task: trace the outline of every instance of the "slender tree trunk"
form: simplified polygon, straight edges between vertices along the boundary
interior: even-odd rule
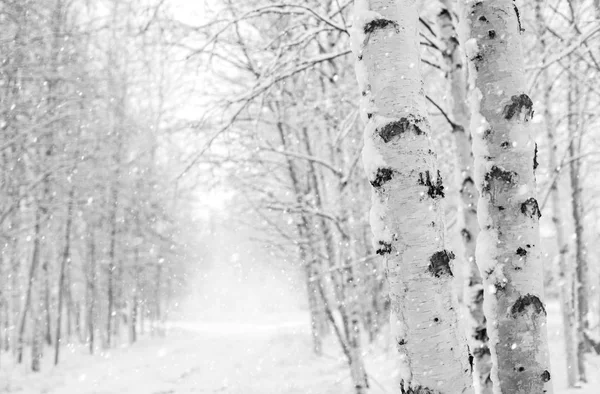
[[[344,299],[348,307],[348,331],[347,342],[350,355],[350,365],[351,375],[355,386],[356,394],[360,394],[367,393],[369,386],[368,378],[363,359],[361,341],[360,311],[359,302],[359,293],[357,279],[354,268],[351,264],[357,260],[355,251],[352,245],[349,245],[349,258],[344,270],[345,286],[346,293]],[[349,243],[348,238],[344,241]]]
[[[89,229],[89,267],[87,285],[87,292],[88,296],[87,303],[87,315],[88,339],[89,353],[94,355],[95,343],[95,333],[96,311],[97,287],[96,280],[97,276],[96,263],[95,238],[95,233],[94,229]]]
[[[574,328],[576,327],[576,314],[572,300],[571,284],[572,280],[572,275],[567,263],[567,245],[563,225],[563,216],[561,204],[562,199],[558,185],[560,184],[559,171],[557,158],[558,144],[556,140],[554,122],[551,109],[552,97],[552,84],[548,70],[544,69],[541,74],[541,84],[543,91],[543,106],[544,124],[548,141],[549,152],[548,161],[548,166],[551,176],[557,176],[550,189],[552,210],[552,220],[556,236],[558,255],[558,264],[557,283],[559,288],[563,333],[565,345],[567,384],[569,388],[575,387],[579,376],[579,371],[575,344],[576,340]],[[546,24],[543,12],[545,0],[536,0],[535,10],[537,26],[537,32],[540,44],[540,54],[545,55],[547,50],[546,37]]]
[[[117,212],[119,195],[117,185],[113,184],[110,220],[111,227],[110,236],[109,260],[107,287],[107,310],[106,333],[106,346],[110,348],[112,343],[113,317],[115,313],[114,308],[115,299],[114,294],[114,280],[116,265],[115,263],[116,255],[117,221]],[[117,176],[115,180],[115,183],[119,180],[118,171],[117,169]],[[120,166],[120,160],[117,160],[117,166]]]
[[[21,261],[20,260],[17,253],[18,247],[18,241],[17,237],[13,237],[11,244],[11,287],[12,295],[11,299],[12,319],[13,323],[12,334],[12,344],[13,354],[17,355],[19,347],[18,333],[19,331],[14,328],[18,325],[21,309],[21,298],[22,290],[20,270]]]
[[[32,326],[31,365],[31,370],[38,373],[41,369],[41,362],[43,355],[43,349],[44,321],[43,317],[44,297],[39,281],[34,276],[34,288],[33,292],[34,296],[34,300],[32,308]]]
[[[457,167],[458,178],[460,182],[459,227],[461,234],[465,253],[462,261],[465,283],[463,301],[470,317],[467,321],[467,337],[474,364],[473,373],[475,388],[477,393],[490,394],[494,391],[490,375],[492,367],[486,325],[486,320],[483,308],[483,288],[482,279],[476,261],[476,240],[479,233],[479,225],[477,221],[477,202],[479,195],[474,183],[473,163],[470,128],[470,116],[467,104],[467,95],[466,66],[463,61],[464,57],[457,32],[455,15],[450,0],[443,0],[444,7],[438,16],[442,40],[446,47],[443,55],[447,68],[447,76],[450,86],[449,104],[453,121],[452,132],[456,149]]]
[[[533,113],[533,103],[521,89],[526,86],[521,39],[521,23],[515,3],[509,0],[466,0],[466,26],[470,26],[466,48],[470,66],[472,118],[471,123],[475,161],[475,182],[480,193],[478,216],[481,231],[477,240],[477,260],[484,283],[484,305],[493,367],[491,373],[495,394],[516,394],[551,393],[546,324],[546,311],[543,302],[543,273],[541,257],[539,225],[540,210],[535,198],[536,184],[534,171],[537,164],[537,149],[530,121]]]
[[[25,329],[28,314],[32,304],[32,294],[37,268],[39,264],[40,234],[40,208],[36,206],[33,245],[33,249],[30,267],[28,277],[27,287],[23,306],[23,310],[20,317],[17,341],[17,362],[22,364],[23,358],[23,352]]]
[[[159,261],[156,267],[155,290],[155,306],[154,304],[155,316],[154,323],[156,332],[159,336],[163,336],[162,330],[160,325],[162,312],[162,305],[161,292],[163,277],[163,267],[161,262]]]
[[[587,382],[587,378],[585,362],[585,355],[588,351],[588,346],[584,334],[589,330],[588,279],[589,272],[584,243],[583,226],[583,219],[584,213],[582,197],[582,187],[580,183],[580,161],[575,159],[570,162],[569,166],[571,193],[571,209],[575,231],[575,293],[577,309],[577,347],[578,381]],[[576,101],[579,97],[578,83],[574,78],[570,78],[568,98],[568,105],[569,111],[568,122],[570,142],[568,147],[569,157],[575,158],[580,154],[579,143],[582,137],[579,122],[584,121],[579,119]]]
[[[427,119],[420,67],[418,26],[419,20],[417,1],[409,0],[356,0],[355,5],[355,19],[352,37],[357,77],[362,96],[361,117],[366,126],[363,154],[363,160],[367,176],[373,187],[372,195],[371,224],[376,252],[385,258],[390,289],[391,309],[391,329],[397,345],[400,368],[400,393],[430,392],[453,393],[472,393],[469,359],[466,344],[458,326],[452,291],[452,253],[446,250],[443,201],[444,189],[430,138],[431,130]]]
[[[55,354],[54,355],[54,364],[57,365],[59,361],[59,357],[60,347],[62,339],[61,334],[63,305],[65,294],[65,285],[66,267],[69,263],[70,255],[70,238],[72,219],[74,192],[74,185],[71,185],[69,196],[65,229],[64,247],[62,257],[59,274],[58,293],[57,319],[56,328]]]
[[[44,305],[43,312],[46,320],[44,325],[45,333],[45,341],[48,346],[52,346],[51,324],[51,320],[50,281],[50,277],[49,266],[48,261],[44,261],[42,265],[42,269],[44,276]]]
[[[139,297],[140,281],[141,269],[139,261],[139,251],[137,245],[134,249],[133,273],[135,273],[135,277],[133,280],[134,285],[132,291],[130,312],[129,325],[129,340],[130,344],[136,343],[137,339],[137,320]]]

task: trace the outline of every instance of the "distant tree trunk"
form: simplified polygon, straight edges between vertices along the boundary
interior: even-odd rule
[[[446,46],[443,55],[447,68],[447,76],[450,86],[449,102],[452,116],[452,132],[457,155],[457,172],[460,183],[459,226],[465,253],[462,261],[465,283],[463,301],[470,316],[467,320],[467,337],[474,363],[473,376],[476,390],[483,394],[491,394],[493,389],[490,373],[492,367],[483,304],[483,288],[482,279],[476,261],[476,240],[479,233],[479,225],[477,221],[477,202],[479,195],[474,183],[473,164],[470,127],[470,114],[467,105],[467,95],[466,66],[463,61],[464,54],[459,44],[454,11],[449,0],[443,0],[444,7],[438,16],[442,40]]]
[[[41,369],[41,362],[43,355],[43,346],[44,324],[43,314],[44,298],[42,289],[38,280],[34,278],[34,287],[37,287],[33,291],[35,301],[33,302],[32,313],[32,319],[33,323],[32,326],[31,365],[31,370],[38,373]]]
[[[145,316],[146,318],[147,307],[144,296],[142,294],[142,297],[140,305],[140,335],[144,335],[146,327],[145,326],[146,321]]]
[[[562,200],[559,188],[560,172],[557,159],[558,143],[555,136],[555,127],[551,109],[552,99],[552,84],[548,70],[544,69],[541,75],[541,84],[543,91],[543,113],[549,150],[548,163],[549,173],[555,177],[550,189],[552,210],[552,220],[556,236],[558,255],[558,267],[557,284],[559,288],[563,333],[565,345],[567,384],[570,388],[575,387],[579,376],[579,370],[575,342],[576,314],[572,300],[572,275],[566,259],[567,255],[567,244],[565,240],[561,202]],[[545,5],[544,0],[536,0],[535,10],[537,26],[537,32],[540,44],[540,54],[546,54],[547,47],[545,35],[546,31],[546,24],[543,12]]]
[[[107,298],[107,310],[106,333],[106,346],[110,348],[112,341],[111,341],[113,326],[113,315],[115,314],[114,307],[115,300],[114,293],[114,280],[116,265],[115,263],[116,255],[117,221],[117,213],[119,194],[117,185],[113,184],[110,220],[111,227],[110,236],[109,261],[108,269]],[[118,182],[118,172],[114,183]],[[121,160],[117,160],[117,164],[118,166]]]
[[[580,122],[584,121],[579,118],[577,100],[581,99],[579,95],[578,82],[570,76],[569,78],[568,107],[569,111],[568,120],[569,136],[570,142],[568,146],[569,157],[572,158],[569,165],[571,192],[571,208],[575,232],[575,259],[576,263],[575,274],[576,278],[575,285],[575,293],[577,309],[577,347],[578,381],[587,382],[587,377],[585,363],[585,355],[588,351],[588,346],[584,335],[589,329],[588,280],[589,270],[586,255],[583,231],[584,210],[582,196],[582,187],[580,183],[581,166],[580,161],[576,159],[580,152],[580,147],[582,136]]]
[[[40,208],[36,206],[35,214],[35,218],[33,242],[33,249],[27,284],[25,299],[23,305],[23,310],[20,317],[19,327],[17,341],[17,362],[22,364],[23,358],[23,352],[25,329],[28,314],[32,304],[32,294],[37,268],[39,264],[40,234]]]
[[[88,338],[89,353],[93,355],[95,346],[95,333],[96,311],[97,287],[96,280],[97,276],[95,242],[95,232],[93,228],[89,230],[89,269],[87,277],[87,316]]]
[[[138,308],[137,310],[138,300],[137,291],[134,289],[133,291],[131,303],[129,323],[129,341],[131,345],[137,341],[137,318]]]
[[[59,361],[59,356],[61,341],[62,341],[61,334],[63,307],[65,292],[65,285],[66,267],[70,259],[70,238],[72,219],[74,192],[74,184],[72,184],[69,192],[65,230],[64,245],[62,257],[59,274],[58,294],[57,318],[54,363],[56,366]]]
[[[132,291],[130,312],[129,323],[129,340],[130,344],[136,343],[137,339],[137,319],[139,298],[138,294],[140,286],[139,281],[141,270],[139,264],[139,251],[136,245],[134,249],[133,271],[136,277],[132,279],[134,284]]]
[[[13,321],[12,336],[12,344],[13,354],[18,355],[19,343],[18,336],[19,331],[15,328],[20,320],[19,321],[21,310],[21,292],[20,271],[21,262],[18,256],[18,241],[17,237],[13,237],[11,241],[11,289],[12,293],[11,302],[12,317]]]
[[[577,358],[579,377],[579,381],[587,383],[587,374],[585,362],[585,355],[589,350],[589,344],[585,337],[589,329],[589,284],[588,277],[590,273],[585,249],[584,228],[584,220],[585,212],[582,194],[582,186],[580,182],[581,170],[581,161],[577,158],[581,151],[581,146],[583,138],[583,130],[586,119],[582,112],[585,99],[579,78],[584,72],[580,59],[571,55],[569,65],[567,102],[568,112],[568,129],[569,139],[568,152],[571,159],[569,165],[571,192],[571,209],[573,220],[575,236],[575,266],[574,297],[577,313]],[[577,35],[581,34],[578,24],[582,18],[583,2],[579,0],[571,0],[569,6],[573,34]]]
[[[360,310],[358,285],[354,267],[351,265],[357,261],[355,250],[353,246],[349,245],[348,249],[349,253],[349,258],[343,271],[344,272],[345,286],[344,288],[346,293],[344,298],[345,302],[348,306],[348,333],[347,342],[350,355],[350,368],[356,394],[360,394],[367,393],[369,386],[368,378],[363,359],[361,341]],[[349,243],[349,238],[343,241]]]
[[[155,303],[154,307],[155,313],[154,325],[156,334],[160,336],[163,335],[160,324],[162,317],[162,305],[161,292],[163,277],[162,272],[163,270],[162,263],[159,261],[156,266],[155,291]]]
[[[533,113],[533,103],[521,89],[526,87],[521,39],[521,23],[516,5],[510,0],[467,0],[465,27],[469,26],[467,46],[470,77],[474,84],[471,88],[471,132],[474,138],[475,182],[480,193],[478,217],[481,230],[477,240],[477,260],[484,283],[484,305],[493,367],[491,373],[495,394],[516,394],[551,393],[546,324],[546,311],[543,302],[543,273],[541,257],[539,225],[540,210],[535,197],[536,190],[535,171],[537,164],[537,149],[530,121]]]
[[[391,328],[399,354],[400,392],[404,394],[418,392],[473,393],[467,347],[459,330],[452,292],[452,252],[446,250],[443,201],[444,189],[430,137],[431,133],[426,111],[420,69],[418,4],[413,0],[356,0],[354,25],[352,37],[357,77],[361,91],[361,117],[365,125],[363,160],[366,174],[373,188],[372,195],[371,224],[376,252],[385,257],[390,290],[391,310]]]
[[[49,266],[48,261],[44,261],[42,265],[42,269],[44,277],[43,279],[44,283],[44,307],[43,312],[46,320],[44,325],[45,333],[45,341],[48,346],[52,346],[51,323],[51,319],[50,282],[50,277]]]

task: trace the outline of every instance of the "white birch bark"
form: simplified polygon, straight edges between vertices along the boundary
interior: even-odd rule
[[[534,172],[537,152],[530,120],[533,114],[532,101],[523,90],[525,83],[521,37],[522,28],[518,10],[512,0],[466,0],[467,32],[466,50],[469,61],[470,92],[472,109],[471,129],[475,162],[475,182],[479,191],[478,217],[481,230],[477,240],[476,256],[484,284],[484,311],[487,318],[487,329],[493,366],[491,373],[495,394],[514,394],[551,393],[546,326],[546,313],[543,301],[543,274],[540,249],[539,220],[540,212],[536,199],[536,184]]]
[[[371,223],[376,251],[385,258],[390,290],[392,334],[395,338],[399,355],[400,393],[471,393],[470,367],[464,338],[459,332],[452,296],[452,253],[445,249],[443,206],[444,190],[429,136],[431,131],[427,118],[420,66],[417,1],[413,0],[356,0],[355,5],[355,17],[353,31],[353,49],[356,60],[356,72],[362,96],[361,117],[366,125],[363,155],[365,170],[373,188],[372,196]]]
[[[477,202],[479,195],[473,180],[473,159],[471,146],[470,119],[467,97],[466,65],[457,30],[456,16],[450,0],[442,0],[443,7],[438,15],[438,20],[442,41],[445,45],[443,56],[446,63],[450,94],[447,95],[453,123],[452,131],[456,152],[458,179],[460,183],[459,224],[465,253],[461,262],[465,283],[463,301],[468,314],[467,325],[467,338],[473,361],[473,376],[475,392],[485,394],[492,393],[492,382],[490,377],[491,363],[485,316],[483,310],[483,290],[482,279],[476,261],[476,239],[479,233],[479,226],[477,220]]]

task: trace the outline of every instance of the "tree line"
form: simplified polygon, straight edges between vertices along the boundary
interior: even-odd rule
[[[193,209],[189,199],[196,185],[179,177],[183,169],[184,135],[189,129],[167,100],[179,87],[168,73],[178,68],[164,61],[170,55],[161,1],[97,2],[54,0],[0,1],[0,20],[3,27],[0,37],[0,177],[0,354],[28,364],[33,371],[39,371],[45,353],[57,365],[62,357],[61,350],[69,343],[84,343],[91,353],[127,342],[132,343],[142,334],[164,335],[167,314],[184,287],[190,271],[184,263],[198,257],[193,235],[200,225],[186,212]]]

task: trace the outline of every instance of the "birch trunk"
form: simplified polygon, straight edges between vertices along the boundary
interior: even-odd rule
[[[89,353],[94,355],[95,342],[96,302],[97,294],[96,277],[97,279],[96,264],[95,237],[94,229],[89,229],[89,270],[87,276],[87,303],[86,301],[87,309],[87,318],[88,340]]]
[[[57,320],[56,327],[56,339],[55,346],[54,365],[58,365],[59,359],[60,347],[62,339],[61,334],[62,322],[63,306],[65,295],[65,285],[66,267],[69,263],[70,255],[70,238],[72,218],[74,191],[74,185],[71,185],[69,196],[65,229],[65,239],[59,275],[58,292]]]
[[[570,142],[568,148],[569,156],[572,160],[569,165],[571,192],[571,209],[575,233],[575,295],[577,310],[577,349],[578,381],[587,382],[585,356],[588,350],[585,334],[589,328],[588,282],[589,271],[586,256],[583,234],[583,219],[584,213],[580,180],[580,160],[576,159],[579,155],[582,135],[580,128],[582,119],[578,119],[579,115],[578,106],[576,102],[579,98],[578,82],[573,78],[569,78],[570,82],[568,97],[568,123]]]
[[[42,270],[44,277],[43,279],[44,283],[43,296],[44,306],[42,310],[45,318],[44,331],[44,335],[45,341],[48,346],[52,346],[51,323],[51,313],[50,290],[50,278],[49,265],[48,261],[44,261],[42,265]]]
[[[40,237],[40,208],[37,206],[35,214],[35,219],[33,243],[33,249],[30,267],[28,277],[27,288],[23,305],[23,310],[20,317],[19,326],[17,337],[17,362],[21,363],[23,359],[23,352],[25,329],[28,314],[32,304],[32,295],[35,278],[39,261]]]
[[[463,300],[469,316],[467,323],[467,335],[470,352],[473,357],[473,372],[474,384],[476,392],[486,394],[494,392],[490,374],[492,368],[486,325],[486,320],[483,309],[483,288],[482,279],[476,261],[476,239],[479,233],[479,226],[477,220],[477,202],[479,195],[473,180],[473,161],[471,145],[470,124],[470,117],[466,94],[467,83],[466,78],[466,66],[463,59],[464,55],[457,32],[455,14],[450,0],[442,0],[443,7],[438,17],[440,28],[441,38],[446,47],[443,55],[447,69],[447,76],[450,85],[449,106],[453,120],[452,131],[456,152],[458,178],[461,186],[460,191],[459,220],[464,250],[464,261],[462,261],[465,283]]]
[[[512,0],[466,0],[466,12],[469,26],[466,45],[469,67],[472,112],[471,127],[475,160],[475,182],[479,191],[478,217],[481,231],[477,239],[476,256],[484,284],[484,305],[493,367],[491,373],[495,394],[514,394],[551,393],[546,326],[546,313],[543,301],[543,274],[540,249],[539,218],[541,214],[535,197],[536,191],[535,171],[537,150],[530,121],[533,113],[532,102],[522,89],[525,83],[521,37],[522,29],[518,11]]]
[[[543,91],[543,110],[544,124],[549,147],[548,166],[551,176],[557,176],[551,186],[550,192],[552,211],[552,220],[556,236],[558,255],[558,268],[557,283],[559,288],[563,335],[565,345],[567,384],[569,388],[575,387],[579,374],[575,344],[575,335],[576,319],[571,290],[572,276],[566,260],[567,248],[563,225],[563,215],[561,207],[562,198],[558,186],[560,182],[557,157],[558,145],[555,134],[554,120],[550,108],[552,100],[551,94],[552,84],[548,70],[544,69],[541,74],[541,84]],[[542,55],[546,54],[547,46],[545,37],[546,29],[545,19],[543,14],[544,0],[537,0],[535,7],[536,20],[540,46],[540,51]]]
[[[31,370],[38,373],[41,369],[41,361],[43,354],[43,343],[44,327],[43,311],[44,299],[42,289],[38,279],[34,277],[34,288],[33,292],[34,296],[34,301],[32,307],[32,328],[31,333],[32,337],[31,341]]]
[[[356,57],[356,73],[362,95],[361,117],[366,125],[363,158],[366,173],[373,187],[373,206],[371,210],[371,223],[376,251],[385,258],[390,289],[391,309],[391,328],[397,342],[400,366],[400,392],[405,393],[472,393],[467,347],[459,332],[452,294],[452,253],[446,250],[443,209],[444,190],[430,139],[431,130],[427,119],[420,67],[417,2],[413,0],[356,0],[353,36],[353,50]]]
[[[110,348],[113,326],[113,318],[115,314],[114,309],[115,300],[114,293],[114,281],[116,265],[115,263],[116,255],[117,229],[117,212],[119,196],[117,183],[120,175],[120,161],[118,153],[116,162],[117,170],[115,180],[115,184],[113,184],[110,220],[111,227],[110,234],[109,263],[108,268],[107,299],[107,310],[106,333],[106,347]]]

